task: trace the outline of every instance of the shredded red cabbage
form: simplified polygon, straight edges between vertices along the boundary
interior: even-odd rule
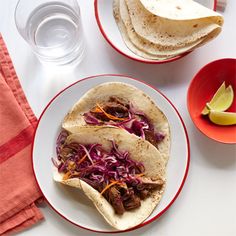
[[[69,173],[70,178],[76,177],[93,181],[93,183],[97,184],[102,183],[109,184],[110,180],[115,180],[128,183],[132,185],[135,184],[136,186],[139,182],[138,174],[143,173],[145,169],[142,163],[134,160],[130,158],[130,154],[126,151],[124,152],[120,151],[118,147],[114,141],[112,141],[112,146],[110,151],[108,152],[103,149],[102,145],[98,144],[83,145],[74,142],[70,143],[66,143],[64,139],[66,135],[65,131],[62,131],[59,135],[57,141],[56,150],[58,150],[57,157],[57,161],[53,159],[53,163],[57,168],[60,173]],[[81,160],[86,155],[86,157],[82,162]]]
[[[59,135],[56,142],[56,152],[59,160],[60,160],[60,157],[58,155],[60,153],[62,145],[64,144],[66,139],[69,134],[66,130],[62,130]]]
[[[86,112],[88,113],[84,113],[84,118],[86,123],[89,124],[96,125],[100,125],[101,123],[98,119],[93,116],[90,112]]]
[[[53,165],[57,168],[59,168],[59,164],[57,162],[54,158],[51,158]]]

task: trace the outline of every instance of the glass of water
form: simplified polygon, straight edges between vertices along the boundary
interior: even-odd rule
[[[18,30],[22,37],[26,40],[38,57],[40,61],[50,63],[54,65],[60,65],[77,64],[82,60],[84,53],[84,39],[79,5],[76,0],[58,0],[54,1],[46,0],[19,0],[15,10],[15,22]]]

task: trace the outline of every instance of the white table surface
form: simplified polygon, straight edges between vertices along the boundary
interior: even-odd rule
[[[50,70],[41,65],[28,46],[18,33],[15,26],[13,15],[17,0],[0,1],[0,31],[4,38],[13,61],[17,73],[28,100],[37,118],[51,98],[62,89],[70,84],[87,76],[106,73],[115,73],[124,74],[144,80],[161,90],[175,105],[183,118],[188,131],[191,147],[191,159],[188,177],[183,189],[177,200],[172,206],[161,218],[142,228],[122,235],[195,236],[236,236],[236,150],[235,145],[227,145],[216,142],[207,138],[195,128],[189,116],[186,104],[187,89],[191,80],[200,68],[209,62],[224,57],[236,57],[236,32],[235,28],[236,16],[236,0],[230,0],[224,13],[225,23],[222,33],[218,38],[187,56],[177,61],[171,63],[158,65],[149,65],[136,62],[126,58],[115,51],[103,38],[97,26],[94,15],[93,0],[79,0],[82,12],[83,22],[87,44],[86,57],[80,65],[75,70],[60,71]],[[77,227],[67,222],[46,205],[40,207],[46,219],[18,235],[37,235],[101,235]]]

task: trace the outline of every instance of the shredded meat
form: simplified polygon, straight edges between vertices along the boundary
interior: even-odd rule
[[[139,165],[135,166],[135,167],[137,175],[138,174],[142,173],[146,170],[145,169],[143,165]]]
[[[83,178],[79,178],[91,186],[95,189],[99,191],[100,191],[101,187],[99,183],[95,181],[89,180],[91,179]]]
[[[146,130],[144,130],[145,138],[145,139],[155,146],[156,148],[158,146],[158,142],[156,138],[155,139],[155,135],[154,131]]]
[[[114,97],[116,96],[111,96],[108,101],[109,102],[114,102],[114,103],[122,105],[129,109],[129,104],[127,104],[122,98]]]
[[[160,190],[162,187],[162,185],[154,183],[143,183],[144,187],[144,189],[149,190],[158,190],[156,189]]]
[[[105,196],[110,203],[111,203],[114,208],[116,213],[119,214],[123,214],[125,210],[128,211],[137,208],[141,206],[141,200],[143,200],[150,196],[153,191],[155,190],[159,190],[163,187],[164,181],[160,179],[156,180],[153,180],[149,178],[143,177],[140,178],[141,182],[138,185],[134,186],[130,186],[124,185],[124,187],[122,187],[118,185],[111,187],[109,191],[108,190]]]
[[[59,156],[62,160],[66,161],[71,154],[72,156],[72,153],[77,152],[78,148],[79,148],[77,144],[75,143],[70,143],[70,145],[69,146],[65,145],[65,146],[61,148],[59,155]]]
[[[158,147],[158,143],[163,140],[165,136],[164,135],[160,133],[156,133],[152,130],[144,130],[145,135],[145,139],[155,146],[156,147]]]
[[[129,116],[128,109],[129,108],[127,108],[123,105],[112,102],[108,102],[108,104],[107,102],[103,108],[107,113],[117,117],[120,118],[125,118]]]
[[[125,210],[128,210],[126,211],[131,210],[137,208],[141,206],[141,202],[139,197],[136,195],[132,194],[128,199],[124,201],[124,204]]]
[[[71,152],[71,149],[69,148],[62,148],[59,154],[60,158],[65,161],[65,159],[66,161],[68,156]]]
[[[154,181],[148,178],[142,177],[142,181],[138,186],[137,184],[137,188],[139,185],[139,188],[144,189],[151,190],[158,190],[156,189],[160,190],[162,187],[164,183],[164,181],[160,179]],[[141,185],[144,187],[141,188],[140,184]]]
[[[129,199],[131,195],[135,194],[134,193],[133,189],[131,188],[125,188],[127,189],[122,188],[120,189],[119,190],[122,196],[123,201],[125,201]]]
[[[125,103],[122,99],[112,96],[111,96],[107,102],[105,102],[102,104],[101,105],[104,111],[109,114],[118,118],[128,118],[129,114],[129,105]],[[91,113],[98,119],[105,122],[111,120],[102,112],[93,112],[93,110],[91,110]]]
[[[115,211],[118,215],[122,215],[125,211],[125,210],[121,196],[121,195],[117,188],[116,187],[112,187],[106,191],[109,193],[105,194],[108,196],[108,200],[111,204],[113,207]]]
[[[141,200],[143,200],[150,196],[153,191],[155,190],[159,190],[163,187],[164,181],[160,179],[154,181],[149,178],[142,177],[140,179],[141,181],[138,185],[134,186],[128,186],[124,183],[123,185],[115,185],[111,187],[104,192],[104,196],[107,200],[112,206],[113,207],[116,214],[121,215],[126,211],[129,211],[137,208],[141,206]],[[87,179],[88,178],[80,178],[83,180],[94,188],[100,192],[106,187],[106,183],[101,183]]]
[[[138,196],[143,200],[150,196],[151,192],[155,190],[160,190],[162,187],[164,183],[164,181],[163,180],[159,180],[153,181],[151,179],[142,177],[142,182],[137,185],[135,191]]]
[[[143,200],[146,199],[150,194],[150,192],[146,189],[140,191],[139,190],[138,195],[142,201]]]

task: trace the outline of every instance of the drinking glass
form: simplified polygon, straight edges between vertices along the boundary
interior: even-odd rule
[[[55,1],[45,0],[19,0],[15,10],[15,22],[18,30],[21,35],[32,48],[40,60],[40,61],[50,63],[56,65],[65,65],[78,63],[82,60],[84,53],[84,39],[79,5],[76,0],[59,0]]]

